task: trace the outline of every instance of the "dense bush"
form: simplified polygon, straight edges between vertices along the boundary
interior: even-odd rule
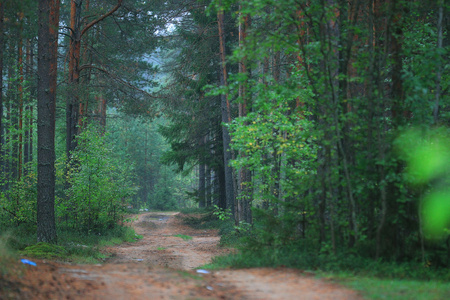
[[[78,137],[76,150],[72,153],[69,165],[60,164],[60,180],[66,180],[69,187],[61,198],[56,201],[57,216],[60,226],[67,227],[87,232],[102,232],[115,226],[125,213],[130,198],[136,193],[137,189],[133,182],[133,166],[115,154],[111,147],[107,143],[102,133],[92,126],[88,126]]]

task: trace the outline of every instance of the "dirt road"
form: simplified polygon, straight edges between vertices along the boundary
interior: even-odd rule
[[[173,299],[361,299],[357,293],[334,284],[319,280],[295,270],[285,269],[253,269],[212,271],[208,274],[197,273],[195,268],[207,263],[215,256],[228,253],[230,250],[218,247],[219,238],[215,230],[195,230],[182,224],[181,219],[176,217],[176,213],[150,213],[140,214],[133,225],[137,233],[144,238],[134,243],[124,244],[106,249],[114,255],[107,263],[99,265],[73,265],[39,260],[37,267],[28,267],[21,284],[8,289],[7,294],[0,295],[0,299]]]

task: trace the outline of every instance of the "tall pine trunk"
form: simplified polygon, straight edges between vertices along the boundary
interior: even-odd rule
[[[71,3],[70,19],[71,37],[69,52],[69,95],[66,104],[66,150],[67,160],[70,161],[70,152],[76,148],[76,143],[77,127],[79,119],[79,103],[80,103],[78,94],[79,74],[80,53],[81,47],[81,8],[82,0],[73,0]]]
[[[37,242],[57,243],[54,205],[55,203],[55,120],[56,98],[57,62],[57,54],[60,0],[39,0],[39,18],[38,41],[38,184],[37,207]]]
[[[123,0],[117,0],[117,4],[109,11],[98,18],[82,26],[81,10],[82,0],[73,0],[71,3],[70,23],[71,31],[71,42],[69,52],[69,77],[70,93],[71,93],[66,102],[66,153],[68,161],[70,160],[70,152],[76,148],[76,137],[83,126],[82,122],[87,110],[87,104],[82,102],[78,94],[79,90],[80,76],[81,44],[81,39],[92,27],[111,15],[118,10],[121,5]],[[86,9],[89,9],[89,0],[86,4]],[[78,125],[80,129],[76,129]]]
[[[251,176],[251,171],[245,167],[240,167],[238,174],[238,193],[239,197],[238,204],[238,212],[237,217],[240,221],[244,221],[248,223],[252,223],[252,216],[251,207],[252,199]],[[239,85],[239,96],[241,100],[239,104],[239,117],[243,117],[247,116],[250,104],[250,96],[247,92],[247,82]],[[241,17],[239,24],[239,46],[243,48],[245,41],[250,24],[250,16],[248,15]],[[250,70],[247,65],[247,59],[244,57],[239,64],[239,73],[250,77]],[[238,156],[245,157],[245,153],[241,152]],[[239,10],[243,10],[241,6]]]
[[[222,126],[224,159],[225,179],[226,207],[232,210],[234,216],[236,216],[235,207],[234,182],[232,168],[230,164],[232,158],[231,147],[230,148],[231,138],[227,126]],[[224,21],[224,16],[223,11],[218,11],[218,21],[219,36],[220,50],[220,60],[221,62],[219,71],[220,83],[221,86],[227,86],[227,71],[225,57],[225,44]],[[227,94],[221,94],[221,102],[222,122],[226,124],[231,122],[231,109],[229,100]]]
[[[23,13],[19,13],[19,24],[18,47],[18,58],[17,56],[19,73],[18,91],[19,95],[18,120],[18,140],[17,155],[18,159],[17,166],[17,179],[20,180],[22,176],[23,164],[23,114],[24,92],[24,80],[23,57],[23,40],[22,36],[23,26]]]
[[[3,150],[4,142],[4,134],[3,113],[3,67],[4,45],[4,36],[3,32],[4,14],[4,5],[3,1],[0,1],[0,173],[5,174],[3,157],[4,153],[4,148]],[[3,189],[4,182],[0,182],[0,189]]]
[[[205,199],[205,193],[206,175],[205,177],[206,168],[205,164],[201,162],[199,165],[199,170],[198,175],[199,173],[198,180],[199,184],[198,188],[199,206],[200,207],[202,208],[206,206]]]

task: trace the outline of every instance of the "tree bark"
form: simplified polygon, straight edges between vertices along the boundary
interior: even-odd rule
[[[235,207],[234,182],[232,169],[230,165],[232,156],[230,144],[231,142],[231,138],[227,127],[222,125],[224,159],[225,179],[226,207],[232,210],[234,216],[236,216]],[[220,83],[221,86],[227,86],[227,73],[225,57],[225,44],[224,21],[224,16],[223,11],[219,11],[217,16],[219,33],[220,53],[221,62],[219,71]],[[231,109],[228,94],[221,94],[221,100],[222,122],[226,124],[231,122]]]
[[[34,110],[33,104],[29,104],[29,116],[30,114],[29,123],[29,161],[32,162],[33,160],[33,124],[34,116],[33,118]],[[32,73],[33,75],[34,65],[34,47],[32,43],[31,45],[30,50],[30,76],[35,77],[31,75]],[[36,95],[36,88],[34,85],[31,92],[33,96]]]
[[[39,0],[38,55],[38,184],[37,207],[37,242],[57,243],[54,205],[55,203],[55,119],[56,97],[57,61],[58,32],[60,0]]]
[[[252,214],[251,207],[252,201],[251,172],[247,167],[242,167],[238,173],[238,212],[237,216],[239,221],[244,221],[247,223],[252,223]],[[239,117],[243,117],[247,116],[250,103],[250,97],[248,92],[247,94],[247,82],[245,82],[240,84],[239,89],[239,96],[241,100],[239,104]],[[239,46],[243,48],[248,30],[250,26],[251,20],[249,15],[241,17],[239,24]],[[239,64],[239,73],[250,76],[250,70],[247,66],[247,59],[244,57]],[[241,151],[238,156],[245,157],[245,153]],[[239,10],[243,10],[241,6]]]
[[[22,36],[23,26],[23,14],[22,11],[19,15],[19,24],[18,47],[18,58],[17,56],[18,62],[19,75],[18,90],[19,95],[18,124],[18,145],[17,149],[18,153],[17,154],[18,158],[17,169],[17,179],[20,180],[22,176],[23,164],[23,131],[22,133],[23,127],[23,106],[24,96],[23,90],[24,80],[23,57],[23,40]]]
[[[69,80],[71,96],[67,99],[66,106],[66,154],[69,161],[70,159],[70,152],[76,148],[76,137],[78,133],[77,125],[82,126],[82,119],[87,110],[86,104],[81,103],[78,94],[80,73],[82,69],[80,66],[81,54],[81,39],[91,28],[111,15],[119,9],[122,4],[123,0],[117,0],[117,4],[109,11],[97,19],[92,21],[82,28],[81,19],[81,8],[82,0],[73,0],[71,3],[71,13],[70,17],[71,23],[71,43],[69,53]]]
[[[31,109],[32,105],[31,103],[31,99],[28,99],[25,109],[27,113],[27,117],[25,121],[24,144],[24,165],[26,165],[33,160],[31,160],[31,154],[32,154],[31,150],[32,142],[31,143],[32,135],[32,114]],[[33,78],[32,73],[32,46],[31,39],[27,39],[26,48],[26,64],[25,75],[27,82],[32,82]],[[28,171],[25,168],[24,172]],[[30,93],[30,98],[32,97]]]
[[[210,207],[212,204],[211,202],[212,198],[212,194],[211,190],[212,186],[211,177],[212,179],[211,172],[212,170],[209,164],[206,167],[206,207]]]
[[[393,61],[392,72],[392,81],[391,96],[393,104],[392,105],[392,114],[394,127],[397,127],[404,123],[405,117],[404,119],[405,109],[404,104],[403,81],[402,75],[403,63],[403,36],[402,1],[398,0],[392,0],[390,9],[392,14],[390,22],[389,36],[391,47],[391,52]]]
[[[67,160],[70,161],[70,154],[76,147],[76,143],[77,127],[79,119],[79,96],[77,95],[78,91],[80,58],[81,40],[81,6],[82,0],[72,0],[71,3],[70,20],[71,36],[71,40],[69,52],[69,96],[66,103],[66,150]]]
[[[436,79],[435,102],[433,110],[434,124],[438,124],[439,111],[441,92],[442,63],[440,59],[437,68]],[[443,47],[443,4],[444,0],[439,0],[438,18],[437,27],[438,34],[437,39],[437,48],[439,52]],[[439,53],[439,58],[441,58],[440,51]]]
[[[3,159],[4,155],[4,151],[3,147],[4,143],[4,135],[3,114],[3,67],[4,45],[4,36],[3,32],[4,16],[4,5],[3,1],[0,1],[0,172],[4,174],[4,163]],[[0,188],[3,189],[3,182],[0,182]]]
[[[204,163],[200,163],[199,166],[199,173],[198,180],[199,184],[198,188],[199,206],[201,208],[205,207],[206,206],[205,199],[205,165]]]

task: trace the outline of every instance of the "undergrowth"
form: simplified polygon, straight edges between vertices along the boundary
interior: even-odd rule
[[[102,253],[102,248],[106,246],[111,246],[125,242],[133,242],[143,237],[137,235],[131,227],[117,226],[103,233],[89,234],[60,228],[58,231],[58,245],[53,245],[45,243],[36,243],[36,238],[35,231],[22,228],[11,229],[11,233],[5,238],[3,243],[12,253],[16,253],[29,258],[46,259],[53,259],[78,263],[98,263],[103,261],[108,258],[108,254]]]
[[[241,239],[240,239],[243,235],[237,231],[232,220],[231,219],[221,220],[214,210],[210,208],[198,208],[194,209],[190,208],[181,210],[181,214],[178,216],[182,219],[183,223],[195,229],[217,229],[220,236],[221,236],[220,245],[226,247],[238,247],[241,243]]]
[[[251,251],[244,248],[238,253],[213,259],[213,264],[209,267],[216,268],[232,267],[237,268],[264,267],[277,267],[282,266],[318,272],[331,272],[335,274],[343,274],[355,276],[365,276],[389,279],[402,279],[431,280],[450,281],[450,272],[444,268],[436,268],[424,266],[423,264],[412,262],[399,263],[379,261],[344,252],[334,255],[318,253],[304,250],[297,245],[276,248],[265,248]]]
[[[340,283],[360,292],[366,299],[416,299],[420,300],[439,299],[450,299],[450,273],[448,269],[428,267],[418,263],[397,263],[381,261],[360,257],[349,253],[342,253],[335,255],[314,253],[293,245],[289,247],[277,248],[267,248],[249,251],[244,248],[237,253],[214,258],[212,263],[201,267],[207,269],[240,268],[267,267],[286,267],[309,271],[319,277]]]
[[[0,238],[0,279],[13,275],[20,273],[20,268],[17,268],[17,263],[19,259],[18,254],[7,246],[7,241],[10,234],[3,234]]]
[[[180,214],[176,216],[182,219],[183,223],[195,229],[218,229],[222,226],[222,222],[214,215],[212,210],[208,209],[183,209]]]
[[[450,271],[432,264],[423,264],[419,262],[396,262],[371,259],[369,250],[366,257],[359,255],[357,251],[337,251],[335,255],[328,245],[319,246],[316,242],[306,239],[294,239],[290,236],[281,234],[283,230],[274,226],[269,231],[261,229],[257,223],[251,228],[254,230],[242,230],[245,226],[236,227],[231,220],[221,220],[210,210],[197,210],[193,212],[184,212],[181,217],[185,224],[198,229],[204,229],[211,228],[218,229],[221,236],[221,245],[237,248],[238,252],[225,256],[213,258],[213,262],[201,267],[207,269],[270,267],[289,267],[309,271],[319,277],[324,277],[328,280],[336,281],[360,292],[365,298],[373,299],[450,299]],[[360,247],[368,247],[366,244]]]

